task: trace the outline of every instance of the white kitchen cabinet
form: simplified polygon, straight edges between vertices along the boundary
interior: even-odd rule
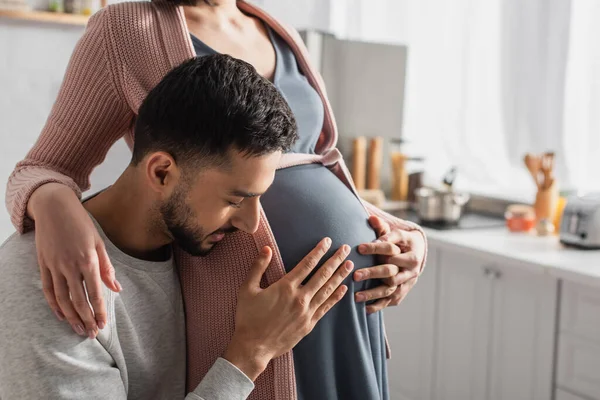
[[[558,353],[557,384],[560,389],[565,389],[570,392],[580,394],[589,399],[600,400],[600,291],[595,288],[568,282],[564,282],[562,289],[561,310],[561,320],[558,344]]]
[[[438,319],[435,345],[437,352],[435,372],[435,380],[433,398],[441,400],[457,399],[466,400],[482,400],[486,398],[486,378],[491,317],[491,293],[492,281],[484,274],[478,259],[443,250],[439,256],[439,276]]]
[[[587,400],[583,398],[570,393],[560,389],[555,390],[555,395],[554,400]]]
[[[436,356],[435,379],[433,398],[441,400],[467,399],[476,400],[547,400],[551,398],[553,386],[552,382],[557,286],[556,280],[546,275],[530,273],[519,268],[490,262],[473,254],[457,252],[445,249],[439,253],[439,276],[438,321],[436,327]]]
[[[551,398],[553,387],[552,383],[553,373],[558,282],[548,275],[533,274],[514,267],[499,268],[493,265],[490,270],[493,284],[492,311],[493,320],[491,331],[491,359],[489,365],[489,400],[547,400]]]
[[[392,358],[388,362],[389,387],[391,400],[408,400],[429,399],[431,395],[433,363],[435,310],[436,306],[436,282],[438,270],[438,251],[434,248],[430,248],[427,265],[417,284],[414,288],[398,307],[392,307],[385,310],[385,325],[392,354]]]

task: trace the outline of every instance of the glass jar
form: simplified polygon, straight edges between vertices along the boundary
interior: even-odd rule
[[[534,208],[530,206],[516,204],[508,206],[505,213],[505,217],[507,228],[512,232],[529,232],[536,226],[536,216]]]

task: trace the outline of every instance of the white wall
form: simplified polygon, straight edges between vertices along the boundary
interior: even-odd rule
[[[14,231],[4,204],[6,182],[16,163],[24,157],[39,135],[58,92],[69,57],[84,28],[67,26],[14,21],[0,18],[0,181],[0,243]],[[95,171],[92,177],[93,191],[112,183],[129,161],[129,153],[123,142],[119,142],[111,151],[105,163]]]
[[[400,45],[380,44],[336,39],[328,35],[323,42],[321,59],[322,73],[338,126],[340,134],[338,146],[345,156],[346,162],[350,164],[352,138],[359,136],[373,137],[382,136],[385,142],[382,169],[382,189],[389,191],[391,187],[390,180],[389,139],[401,137],[403,120],[405,76],[407,48]]]

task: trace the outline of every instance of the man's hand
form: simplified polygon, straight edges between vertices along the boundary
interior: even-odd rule
[[[347,290],[347,286],[341,284],[353,269],[353,263],[349,261],[344,262],[351,249],[348,245],[342,246],[311,278],[304,286],[302,283],[326,253],[331,244],[331,239],[325,238],[291,271],[277,282],[264,289],[260,288],[260,281],[270,262],[273,251],[268,247],[263,248],[253,267],[247,280],[240,289],[235,320],[235,331],[224,358],[242,370],[250,379],[255,380],[266,367],[269,361],[289,351],[304,337],[311,332],[318,321],[343,297]]]
[[[416,283],[421,272],[421,268],[425,252],[425,241],[423,235],[417,231],[406,231],[398,229],[391,230],[389,224],[377,217],[373,216],[369,218],[369,222],[378,235],[378,239],[372,243],[361,244],[358,249],[362,255],[378,255],[381,265],[359,270],[354,273],[354,281],[380,278],[384,284],[379,287],[356,293],[355,300],[359,302],[377,299],[374,303],[367,306],[367,313],[378,312],[386,307],[398,305],[406,296]]]

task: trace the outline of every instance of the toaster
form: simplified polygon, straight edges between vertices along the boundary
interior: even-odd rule
[[[581,196],[572,196],[568,198],[564,209],[560,227],[559,235],[561,243],[587,249],[600,249],[600,193],[594,193]]]

